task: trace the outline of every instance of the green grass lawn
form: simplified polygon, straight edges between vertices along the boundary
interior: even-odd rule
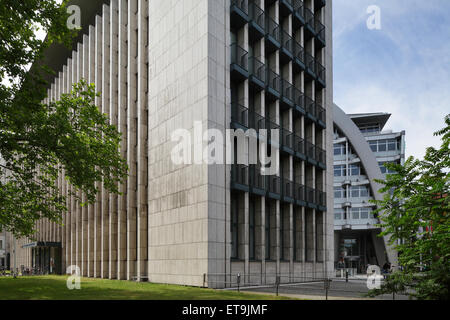
[[[267,295],[240,293],[232,291],[223,291],[199,288],[171,285],[167,285],[147,283],[140,283],[128,281],[109,280],[85,278],[81,279],[81,290],[68,290],[66,284],[67,276],[34,276],[32,277],[19,277],[15,279],[7,277],[0,277],[0,300],[263,300],[286,299],[286,298]]]

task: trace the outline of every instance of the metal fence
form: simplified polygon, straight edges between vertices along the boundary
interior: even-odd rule
[[[254,292],[270,294],[290,296],[300,298],[324,300],[335,299],[343,300],[362,299],[372,299],[368,296],[369,288],[368,278],[364,276],[352,277],[349,272],[345,272],[340,276],[330,276],[322,272],[311,273],[307,272],[300,274],[273,274],[269,273],[255,274],[245,274],[241,273],[225,274],[204,274],[204,287],[226,290],[233,290],[241,292]],[[409,295],[405,294],[386,294],[374,298],[381,300],[410,300]]]

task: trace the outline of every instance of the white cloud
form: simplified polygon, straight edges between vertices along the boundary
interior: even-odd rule
[[[388,112],[393,114],[387,126],[396,131],[406,130],[407,146],[407,154],[422,157],[427,146],[439,146],[439,139],[432,134],[444,125],[443,119],[450,111],[450,43],[444,39],[450,39],[450,20],[446,14],[450,8],[450,2],[443,0],[420,1],[416,0],[377,1],[369,0],[354,1],[336,0],[332,3],[334,7],[334,24],[336,28],[334,33],[335,81],[335,102],[348,113],[375,112]],[[376,4],[382,8],[382,31],[368,31],[359,13],[365,14],[367,5]]]

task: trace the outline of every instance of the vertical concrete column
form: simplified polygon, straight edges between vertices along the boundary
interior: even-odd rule
[[[137,153],[137,176],[138,186],[137,195],[138,199],[137,232],[137,273],[138,277],[147,275],[148,235],[148,207],[147,203],[148,163],[147,157],[148,147],[148,98],[147,94],[148,82],[147,52],[148,48],[148,4],[147,0],[138,0],[138,18],[137,61],[138,80],[137,85],[137,130],[138,134],[137,139],[138,148]]]
[[[88,274],[88,206],[86,205],[87,199],[86,195],[82,192],[81,198],[83,204],[81,208],[81,262],[82,275],[87,278]],[[85,34],[83,37],[83,49],[82,68],[82,72],[81,76],[89,85],[89,36]]]
[[[67,211],[66,216],[65,222],[66,240],[66,268],[72,264],[72,246],[71,239],[72,241],[71,226],[71,221],[72,219],[71,214],[72,214],[71,209],[71,202],[70,185],[68,180],[65,180],[65,190]],[[72,60],[70,57],[67,62],[66,85],[66,91],[68,94],[71,92]]]
[[[77,223],[77,203],[75,195],[74,196],[75,191],[72,185],[70,189],[71,195],[71,247],[71,265],[78,265],[77,256],[78,258],[78,248]],[[73,50],[72,58],[71,81],[71,86],[77,82],[77,78],[78,71],[77,73],[78,52]]]
[[[97,183],[97,188],[100,190],[94,205],[94,272],[94,277],[101,277],[101,270],[102,234],[101,223],[102,201],[101,182]],[[97,92],[102,92],[103,76],[102,66],[103,46],[103,22],[101,16],[96,16],[95,25],[95,83]],[[96,105],[102,110],[102,97],[96,97]]]
[[[103,28],[102,37],[103,52],[102,59],[102,112],[108,114],[110,111],[110,71],[110,26],[111,23],[110,18],[110,6],[103,4],[102,24]],[[109,194],[106,189],[102,186],[102,220],[101,224],[102,240],[101,273],[101,278],[109,278],[109,200]]]
[[[82,276],[84,273],[83,246],[83,217],[82,196],[82,192],[78,190],[77,194],[76,211],[77,218],[76,219],[77,241],[77,265],[80,267]],[[82,79],[84,74],[83,71],[84,67],[83,63],[84,57],[84,46],[82,43],[78,43],[77,67],[77,71],[75,81],[77,83]]]
[[[109,97],[110,95],[109,114],[110,123],[118,128],[118,65],[119,61],[118,52],[118,34],[119,30],[118,11],[118,4],[119,0],[111,0],[110,5],[110,74],[109,78],[110,86],[110,90]],[[110,194],[109,199],[109,279],[117,279],[117,241],[118,233],[117,235],[118,215],[118,198],[116,194]]]
[[[137,124],[137,110],[136,112],[137,97],[136,93],[137,87],[137,81],[136,77],[137,69],[136,61],[137,51],[137,37],[136,33],[137,25],[137,1],[128,1],[128,47],[127,78],[127,107],[127,161],[129,168],[129,174],[127,184],[127,279],[129,280],[136,275],[137,242],[136,235],[137,233],[136,218],[137,209],[136,205],[137,201],[137,162],[137,152],[136,148],[137,140],[136,136]]]
[[[127,33],[128,9],[127,0],[119,0],[119,13],[118,18],[119,22],[118,39],[118,126],[119,130],[122,134],[123,132],[120,151],[122,158],[127,159],[127,64],[128,60],[127,51]],[[119,191],[123,194],[118,196],[118,253],[117,276],[119,280],[126,280],[127,241],[127,183],[126,181],[119,186]]]
[[[95,204],[89,204],[87,210],[88,214],[87,233],[87,273],[88,277],[94,277],[94,232],[95,210]],[[96,49],[95,51],[96,46],[95,42],[96,38],[96,32],[95,27],[91,25],[89,28],[88,61],[88,84],[95,84],[96,64],[95,66],[96,56]],[[97,92],[98,92],[98,88],[95,88]]]

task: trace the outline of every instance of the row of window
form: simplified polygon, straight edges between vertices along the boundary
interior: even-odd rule
[[[350,198],[358,198],[369,197],[369,188],[366,186],[352,186],[349,191],[349,194]],[[334,190],[334,195],[336,199],[343,199],[347,198],[347,189],[343,187],[335,187]]]
[[[360,165],[358,164],[350,164],[348,168],[348,172],[346,169],[346,165],[335,165],[334,168],[334,176],[337,177],[354,176],[358,176],[362,175],[362,171]]]
[[[380,132],[380,125],[378,124],[374,124],[376,125],[366,125],[361,127],[360,130],[363,134],[368,133],[376,133]]]
[[[337,144],[334,144],[334,155],[336,156],[345,155],[347,154],[346,145],[341,143]]]
[[[338,208],[339,209],[334,209],[335,216],[335,220],[343,220],[347,219],[358,220],[362,220],[375,219],[375,217],[371,208],[367,208],[363,207],[361,208],[352,208],[350,211],[350,217],[346,217],[346,211],[347,210]]]
[[[395,151],[399,151],[401,148],[400,144],[400,140],[396,139],[388,139],[386,140],[381,140],[369,141],[369,143],[370,147],[373,152],[378,152]]]

